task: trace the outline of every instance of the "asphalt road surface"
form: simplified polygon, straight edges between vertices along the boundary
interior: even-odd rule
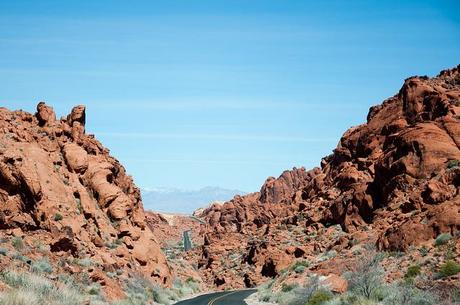
[[[175,305],[247,305],[243,300],[250,295],[256,292],[256,289],[249,289],[245,290],[241,290],[218,292],[203,295],[190,299],[182,301],[175,303]]]

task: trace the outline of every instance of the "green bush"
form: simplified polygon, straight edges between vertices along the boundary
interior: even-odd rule
[[[35,292],[23,289],[18,289],[16,290],[12,290],[1,294],[0,297],[0,304],[5,305],[21,305],[40,304],[39,298]]]
[[[64,283],[56,285],[51,281],[40,275],[32,273],[24,273],[12,271],[2,271],[0,274],[0,280],[12,288],[4,292],[0,293],[0,304],[5,305],[47,304],[60,305],[70,305],[83,304],[84,300],[84,295],[72,285],[68,285]]]
[[[422,246],[419,250],[420,255],[423,257],[427,256],[429,251],[425,246]]]
[[[305,266],[297,266],[296,268],[295,266],[294,272],[299,274],[304,272],[306,268]]]
[[[451,297],[453,302],[456,304],[460,304],[460,288],[456,288],[452,293]]]
[[[283,283],[281,289],[282,292],[288,292],[292,290],[297,287],[299,286],[296,284],[289,284]]]
[[[283,305],[305,305],[305,302],[310,299],[314,292],[320,289],[319,277],[313,277],[303,286],[296,285],[296,287],[286,292],[280,292],[269,301]]]
[[[438,236],[435,241],[435,246],[439,246],[447,244],[452,237],[449,233],[443,233],[439,235]]]
[[[388,286],[385,290],[385,297],[382,304],[389,305],[438,305],[439,303],[437,297],[428,291],[424,291],[411,285],[397,284]]]
[[[300,260],[296,261],[291,267],[291,270],[296,270],[294,269],[300,266],[307,267],[309,267],[310,263],[308,261],[304,260]]]
[[[77,265],[81,267],[90,267],[92,264],[92,262],[90,258],[83,258],[81,259],[76,259],[75,258],[74,263]]]
[[[17,236],[13,238],[11,243],[14,248],[19,251],[24,249],[25,247],[24,243],[21,237]]]
[[[406,279],[412,279],[421,274],[421,267],[418,265],[414,265],[409,267],[408,268],[404,277]]]
[[[148,280],[140,276],[135,277],[131,278],[125,282],[125,291],[128,297],[125,301],[128,303],[126,304],[141,305],[153,303],[151,301],[158,303],[169,305],[178,299],[178,295],[177,291],[165,289],[154,284]]]
[[[379,263],[383,257],[379,254],[375,254],[373,251],[369,251],[365,256],[361,258],[357,265],[356,270],[348,275],[349,288],[351,292],[358,296],[361,296],[366,298],[375,300],[380,299],[383,286],[383,271]]]
[[[274,279],[271,280],[266,282],[259,286],[258,291],[259,300],[262,301],[267,302],[271,301],[274,296],[273,292],[271,288],[272,288],[275,281]]]
[[[460,160],[449,160],[447,163],[447,168],[449,169],[453,168],[458,167],[460,166]]]
[[[49,259],[43,258],[31,263],[31,271],[35,273],[52,273],[53,269],[48,260]]]
[[[36,261],[32,263],[31,267],[31,271],[37,273],[52,273],[53,269],[48,260],[44,258]]]
[[[57,221],[59,221],[63,219],[63,217],[60,213],[56,213],[54,216],[54,220]]]
[[[447,277],[460,273],[460,265],[453,261],[447,261],[446,263],[441,266],[439,273],[441,277]]]
[[[101,288],[99,284],[96,284],[94,283],[88,287],[87,288],[87,293],[91,295],[100,295],[101,293]]]
[[[305,270],[310,265],[308,261],[304,260],[298,260],[292,265],[291,265],[290,269],[294,271],[296,273],[303,273]]]
[[[320,305],[324,304],[329,301],[333,299],[333,297],[332,293],[326,290],[320,289],[316,291],[315,291],[308,300],[306,304],[307,305]]]
[[[31,263],[31,259],[26,256],[23,255],[19,253],[15,253],[10,257],[13,259],[19,260],[25,263]]]

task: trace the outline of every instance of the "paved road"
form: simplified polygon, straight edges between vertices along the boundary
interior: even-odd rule
[[[247,305],[243,300],[253,293],[255,293],[257,289],[250,289],[246,290],[237,290],[233,291],[217,292],[203,295],[190,299],[182,301],[175,303],[175,305]]]

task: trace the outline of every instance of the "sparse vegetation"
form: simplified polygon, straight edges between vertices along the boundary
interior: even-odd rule
[[[460,264],[459,264],[454,261],[450,260],[443,264],[440,269],[439,274],[442,277],[447,277],[460,273]]]
[[[113,302],[106,301],[100,285],[83,279],[77,281],[71,276],[65,274],[51,280],[47,272],[30,272],[8,271],[0,271],[0,281],[13,288],[0,292],[0,304],[5,305],[27,305],[31,304],[44,305],[50,304],[57,305],[82,305],[86,304],[109,305],[135,305],[168,304],[174,303],[181,297],[198,291],[198,283],[191,278],[183,283],[179,280],[175,280],[173,289],[165,289],[155,285],[149,281],[140,277],[126,279],[124,287],[127,298]],[[40,260],[41,265],[47,260]]]
[[[305,266],[299,265],[300,266],[295,267],[294,272],[299,274],[304,272],[306,268]]]
[[[429,250],[424,246],[422,246],[419,250],[421,256],[424,257],[428,255]]]
[[[310,265],[308,261],[304,260],[298,260],[291,266],[291,270],[292,270],[296,273],[303,273],[305,270]]]
[[[373,253],[363,257],[357,267],[355,272],[351,273],[348,277],[350,291],[359,296],[364,297],[368,299],[376,300],[380,299],[380,297],[382,290],[382,283],[383,271],[379,264],[383,256],[379,254],[375,254]]]
[[[123,240],[121,239],[116,239],[116,240],[110,243],[108,243],[106,244],[107,248],[111,249],[115,249],[123,243]]]
[[[306,304],[307,305],[320,305],[324,304],[328,301],[332,300],[333,299],[333,295],[332,293],[328,291],[323,289],[318,289],[320,290],[315,291],[308,300]]]
[[[449,233],[443,233],[439,235],[438,236],[435,240],[435,246],[439,246],[447,244],[450,241],[452,237]]]
[[[29,263],[31,262],[30,258],[19,253],[14,253],[11,257],[11,258],[21,261],[25,263]]]
[[[77,266],[78,265],[82,267],[90,267],[92,264],[92,262],[90,258],[84,258],[80,259],[75,259],[74,262]]]
[[[259,299],[263,301],[268,301],[284,305],[400,305],[436,305],[440,304],[451,305],[446,299],[445,296],[441,297],[430,291],[419,289],[409,281],[405,280],[391,284],[386,284],[383,279],[383,270],[380,266],[380,263],[385,256],[381,253],[377,253],[368,249],[360,259],[354,271],[345,275],[348,279],[349,283],[349,290],[342,294],[336,296],[320,285],[318,278],[314,278],[307,283],[304,287],[296,287],[287,291],[282,291],[276,294],[271,290],[277,280],[273,280],[259,288]],[[408,268],[404,279],[413,279],[421,274],[421,265],[413,265]],[[448,274],[456,274],[452,272],[460,272],[460,265],[453,266],[456,263],[450,262],[448,267],[444,267]],[[455,301],[456,296],[455,291],[452,294],[451,299]],[[439,300],[446,300],[443,304]]]
[[[51,281],[39,275],[32,273],[22,273],[14,271],[2,271],[0,274],[0,280],[1,280],[14,289],[12,289],[5,291],[0,294],[0,303],[6,305],[18,305],[39,304],[68,305],[83,304],[83,296],[78,290],[71,286],[62,283],[58,286]]]
[[[460,160],[449,160],[447,163],[446,167],[449,169],[456,168],[454,167],[459,167],[460,165]]]
[[[292,290],[298,286],[295,284],[289,284],[283,283],[282,286],[281,290],[283,291],[281,292],[288,292]]]
[[[19,251],[24,249],[25,247],[24,243],[21,237],[17,236],[15,236],[12,240],[11,242],[13,247],[17,250]]]
[[[415,278],[416,276],[420,275],[421,271],[421,267],[418,265],[414,265],[409,267],[408,267],[407,271],[404,277],[405,279],[410,281],[410,280]]]
[[[438,299],[432,294],[430,292],[421,290],[411,285],[403,284],[397,284],[386,287],[384,300],[383,304],[388,305],[435,305],[439,304]]]
[[[48,260],[49,259],[44,258],[36,261],[32,263],[31,267],[31,271],[37,273],[50,273],[54,270],[53,269]]]

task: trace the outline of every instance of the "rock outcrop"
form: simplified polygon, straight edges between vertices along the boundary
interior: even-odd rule
[[[164,285],[169,285],[172,280],[171,271],[153,233],[146,225],[145,217],[139,190],[134,184],[132,178],[127,175],[124,168],[94,136],[85,133],[85,106],[75,106],[67,117],[57,120],[52,108],[41,101],[37,107],[37,111],[34,115],[23,111],[11,111],[0,107],[0,235],[11,235],[22,236],[27,240],[37,240],[49,246],[51,258],[69,255],[75,258],[89,258],[100,266],[92,272],[123,270],[132,274],[136,273]]]
[[[333,153],[321,160],[321,167],[308,171],[297,169],[285,172],[277,179],[269,178],[259,192],[236,198],[220,206],[212,206],[201,214],[208,224],[205,234],[205,243],[201,252],[201,267],[208,281],[222,287],[234,287],[257,284],[267,278],[279,275],[280,271],[298,258],[307,258],[327,250],[339,251],[352,248],[357,241],[365,241],[375,245],[382,250],[407,251],[411,248],[430,243],[442,232],[457,236],[460,228],[460,66],[450,70],[442,71],[436,78],[414,77],[406,79],[399,93],[380,104],[370,108],[366,123],[349,129],[342,137]],[[234,273],[229,272],[223,258],[232,256],[240,258],[234,260]],[[333,226],[338,225],[340,234],[335,232],[333,238],[324,238]],[[332,270],[320,261],[314,268],[317,272]],[[333,268],[343,268],[346,264],[342,263]]]

